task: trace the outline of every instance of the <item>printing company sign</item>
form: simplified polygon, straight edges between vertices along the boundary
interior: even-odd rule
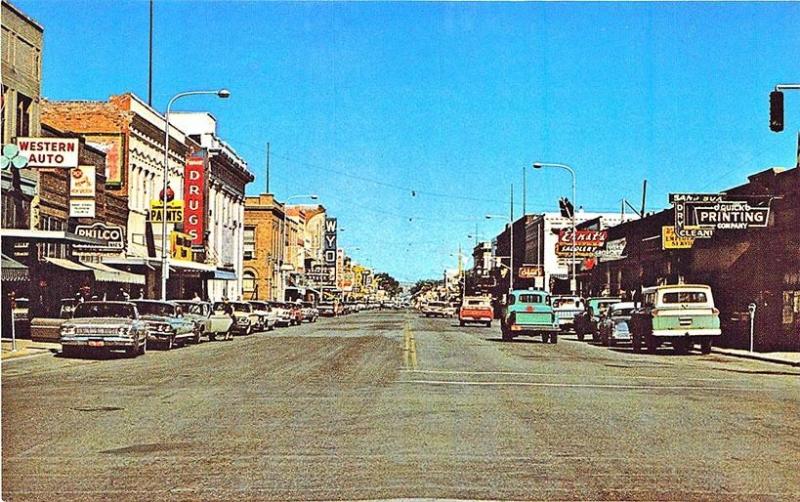
[[[730,200],[726,194],[670,194],[669,201],[674,206],[675,222],[675,230],[677,237],[710,238],[716,230],[746,230],[752,228],[763,228],[767,226],[769,219],[770,204],[769,199],[760,204],[753,205],[747,200]]]
[[[26,167],[33,168],[76,168],[78,164],[79,139],[75,138],[42,138],[22,137],[17,139],[17,145],[19,148],[19,154],[28,158],[28,163]]]
[[[204,158],[200,156],[192,156],[187,159],[184,174],[184,232],[190,235],[192,240],[192,244],[198,246],[202,246],[204,242],[204,215],[205,171]]]
[[[577,230],[575,234],[575,249],[574,256],[578,258],[591,258],[595,257],[595,253],[605,245],[607,237],[607,231],[603,230]],[[568,258],[573,256],[573,229],[560,229],[558,242],[556,244],[556,256]]]
[[[120,252],[124,250],[125,244],[125,238],[124,229],[119,226],[98,222],[91,225],[78,225],[75,230],[75,234],[82,237],[89,237],[106,242],[101,245],[79,244],[73,244],[73,250],[85,253]]]

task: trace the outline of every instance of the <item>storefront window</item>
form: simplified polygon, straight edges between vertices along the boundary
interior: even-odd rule
[[[255,229],[251,227],[244,228],[244,235],[243,252],[245,260],[251,260],[255,258]]]

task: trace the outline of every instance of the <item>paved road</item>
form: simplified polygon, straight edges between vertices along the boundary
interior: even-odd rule
[[[593,346],[567,338],[552,346],[524,339],[510,343],[499,342],[499,328],[460,328],[450,319],[421,319],[410,312],[372,312],[221,342],[206,343],[168,352],[151,351],[138,359],[66,359],[48,356],[2,364],[3,500],[242,500],[430,498],[499,499],[798,500],[800,491],[800,373],[777,366],[710,355],[673,356],[669,350],[655,356]]]

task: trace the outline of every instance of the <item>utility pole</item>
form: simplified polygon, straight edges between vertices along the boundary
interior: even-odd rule
[[[153,50],[154,6],[154,0],[150,0],[149,11],[149,62],[148,85],[148,98],[147,100],[148,106],[152,106],[152,95],[153,73]]]
[[[270,192],[270,142],[267,142],[266,151],[266,193],[269,194]]]
[[[526,213],[526,201],[527,197],[526,195],[527,191],[526,186],[527,185],[526,180],[526,168],[524,165],[522,169],[523,177],[523,184],[522,191],[523,189],[522,200],[522,215],[524,216]]]
[[[642,204],[640,214],[643,219],[645,216],[646,203],[647,181],[648,180],[644,179],[643,182]]]

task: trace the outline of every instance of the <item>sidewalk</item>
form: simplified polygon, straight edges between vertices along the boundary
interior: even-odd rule
[[[712,347],[712,353],[756,360],[799,367],[800,367],[800,352],[749,352],[748,350],[727,348]]]
[[[2,346],[2,361],[26,357],[31,357],[37,355],[53,354],[60,351],[61,345],[57,343],[34,342],[28,339],[16,339],[16,351],[12,352],[12,342],[10,338],[2,338],[1,344]]]

